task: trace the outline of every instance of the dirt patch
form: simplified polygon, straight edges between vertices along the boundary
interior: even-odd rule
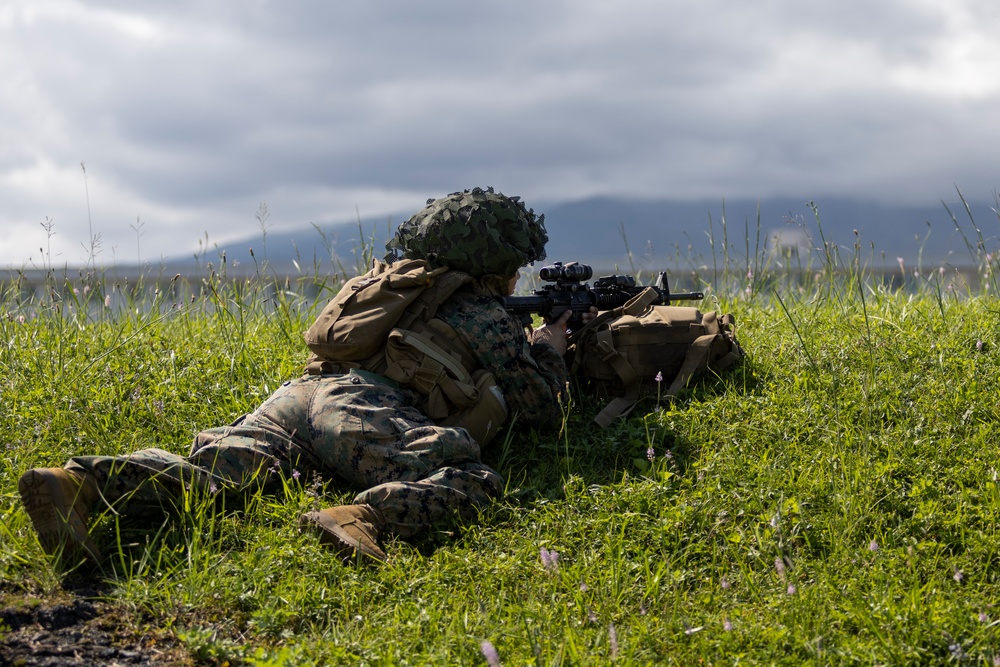
[[[70,665],[145,666],[156,667],[194,665],[193,660],[173,636],[165,632],[145,627],[136,619],[107,603],[65,593],[43,596],[22,593],[2,592],[0,596],[0,667],[44,667]]]

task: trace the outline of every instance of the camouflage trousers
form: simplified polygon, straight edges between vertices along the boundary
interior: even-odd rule
[[[123,456],[84,456],[71,458],[66,469],[94,474],[107,502],[126,508],[160,504],[186,487],[231,494],[279,488],[282,476],[311,479],[315,474],[358,492],[353,502],[369,504],[381,512],[387,532],[406,538],[415,536],[432,525],[456,517],[475,519],[477,509],[503,493],[503,479],[480,461],[480,446],[462,429],[439,427],[416,408],[414,394],[355,372],[343,375],[309,376],[286,382],[255,411],[228,426],[199,432],[187,457],[154,447]]]

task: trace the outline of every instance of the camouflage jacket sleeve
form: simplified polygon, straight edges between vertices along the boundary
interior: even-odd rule
[[[569,372],[564,359],[548,344],[529,345],[522,325],[492,297],[463,294],[453,296],[438,309],[437,317],[452,326],[467,344],[483,368],[493,373],[504,395],[511,415],[517,414],[533,424],[559,423],[561,416],[559,401],[565,399]]]

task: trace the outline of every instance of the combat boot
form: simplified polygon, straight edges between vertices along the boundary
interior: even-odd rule
[[[368,504],[353,504],[336,506],[302,515],[299,521],[300,527],[318,532],[321,544],[327,545],[342,557],[345,562],[352,561],[360,555],[382,562],[387,561],[387,556],[378,544],[384,523],[379,512]]]
[[[63,468],[38,468],[29,470],[20,477],[18,487],[21,500],[31,520],[43,550],[50,555],[54,555],[62,562],[68,564],[82,556],[95,564],[100,562],[100,552],[89,535],[88,526],[90,508],[98,501],[100,494],[95,478],[91,474],[71,472]]]

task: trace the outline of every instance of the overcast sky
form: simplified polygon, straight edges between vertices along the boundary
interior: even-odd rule
[[[494,2],[427,0],[274,1],[2,0],[0,18],[0,266],[85,263],[91,238],[100,237],[98,261],[109,265],[176,255],[257,232],[257,208],[265,201],[271,230],[361,218],[374,221],[421,208],[426,198],[477,185],[491,185],[534,206],[600,194],[682,199],[853,196],[890,202],[931,203],[954,196],[956,184],[970,199],[989,199],[1000,184],[1000,6],[993,0],[509,0]]]

